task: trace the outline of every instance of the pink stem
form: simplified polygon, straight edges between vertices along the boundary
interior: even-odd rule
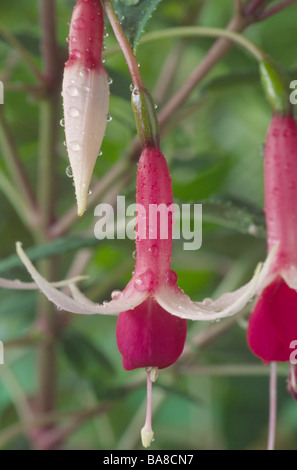
[[[275,446],[276,423],[277,407],[277,362],[271,362],[270,367],[270,385],[269,389],[270,393],[269,418],[268,441],[267,450],[274,450]]]

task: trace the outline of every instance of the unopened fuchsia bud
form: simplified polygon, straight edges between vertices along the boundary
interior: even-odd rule
[[[100,0],[78,0],[74,8],[70,25],[69,42],[69,59],[65,66],[63,84],[63,95],[65,130],[67,149],[73,176],[77,203],[77,213],[81,216],[86,208],[88,192],[96,160],[98,156],[105,132],[109,105],[109,92],[108,75],[102,64],[102,54],[104,30],[104,16]]]

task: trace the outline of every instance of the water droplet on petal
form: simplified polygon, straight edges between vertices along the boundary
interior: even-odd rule
[[[68,115],[71,117],[78,117],[80,113],[78,108],[74,107],[70,107],[68,110]]]
[[[152,245],[149,249],[149,251],[153,256],[157,256],[159,249],[158,251],[158,246],[156,245]]]
[[[88,191],[88,196],[92,195],[92,190],[90,188]]]
[[[107,122],[113,121],[112,120],[112,116],[109,114],[108,113],[106,118]]]
[[[113,300],[117,300],[123,295],[121,291],[119,290],[114,290],[111,294],[112,301]]]
[[[74,141],[72,142],[70,142],[69,147],[72,151],[79,151],[81,148],[80,144],[78,142]]]
[[[65,126],[65,122],[64,118],[60,120],[60,124],[63,128]]]
[[[75,86],[71,85],[66,88],[66,94],[67,92],[68,96],[70,96],[75,97],[73,96],[78,96],[79,92],[78,88]]]
[[[132,256],[136,261],[137,256],[137,252],[135,249],[132,254]]]
[[[73,28],[77,30],[81,30],[85,28],[86,24],[85,20],[82,18],[78,18],[72,22],[72,24]]]
[[[141,292],[150,290],[152,286],[153,282],[153,272],[150,270],[152,269],[149,269],[140,275],[135,277],[134,283],[135,289]]]
[[[174,270],[170,270],[167,272],[166,279],[167,283],[172,286],[176,284],[177,282],[178,277]]]
[[[111,85],[113,83],[113,79],[110,77],[108,77],[108,85]]]
[[[210,298],[205,298],[202,302],[203,305],[207,305],[206,306],[211,304],[212,303],[212,299]]]

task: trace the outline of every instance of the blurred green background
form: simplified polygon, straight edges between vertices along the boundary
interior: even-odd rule
[[[266,249],[263,207],[263,147],[271,112],[261,89],[256,61],[247,53],[236,45],[193,93],[180,114],[173,116],[161,143],[172,174],[175,203],[203,203],[203,244],[198,252],[184,252],[181,241],[174,241],[173,268],[178,273],[179,284],[192,299],[198,300],[235,289],[250,279],[258,262],[265,259]],[[269,368],[252,355],[247,346],[245,336],[246,320],[214,324],[189,324],[187,355],[174,366],[162,371],[154,388],[153,449],[263,449],[267,444]],[[62,445],[67,448],[92,449],[141,449],[139,430],[143,425],[145,410],[145,373],[141,370],[123,371],[115,337],[116,318],[71,315],[56,345],[58,382],[56,406],[57,422],[62,429],[73,414],[104,404],[104,411],[84,420]],[[7,449],[30,449],[31,445],[23,430],[25,397],[34,398],[38,385],[38,350],[34,345],[14,346],[14,339],[30,335],[36,319],[37,293],[0,290],[0,337],[5,349],[5,366],[0,366],[0,446]],[[64,278],[79,248],[92,251],[85,272],[90,278],[81,285],[84,293],[95,301],[109,300],[112,290],[124,288],[133,270],[133,240],[94,240],[93,229],[97,219],[90,208],[64,238],[60,250],[58,279]],[[33,186],[36,187],[39,132],[39,98],[32,92],[15,90],[23,84],[34,84],[34,79],[16,50],[0,36],[0,79],[4,82],[5,102],[2,109]],[[112,115],[95,170],[95,178],[100,179],[120,158],[124,158],[135,133],[135,124],[130,104],[129,73],[121,53],[108,55],[116,41],[108,24],[105,65],[112,79],[110,109]],[[153,92],[160,109],[161,72],[166,77],[166,67],[179,53],[173,79],[161,96],[167,99],[180,87],[214,42],[210,39],[194,38],[186,41],[169,39],[138,46],[137,55],[145,85]],[[244,33],[289,70],[293,79],[297,79],[296,30],[297,4],[250,28]],[[11,0],[0,5],[0,23],[26,47],[37,65],[41,66],[39,42],[41,33],[37,0]],[[38,245],[2,191],[0,197],[0,276],[30,280],[23,267],[5,262],[15,251],[15,242],[20,239],[26,248]],[[287,365],[279,365],[277,445],[278,449],[296,449],[297,421],[297,406],[286,390]],[[146,27],[147,32],[180,25],[198,1],[163,0]],[[58,175],[55,190],[58,195],[57,215],[62,216],[74,203],[74,188],[64,172],[68,164],[63,129],[59,126],[58,147]],[[195,23],[206,26],[225,27],[233,12],[232,0],[206,0]],[[57,0],[57,31],[60,49],[66,53],[68,26],[74,1]],[[205,347],[195,346],[195,341],[208,327],[218,330],[217,338]],[[134,203],[136,163],[131,168],[131,178],[119,191]],[[0,169],[7,175],[7,167],[0,150]],[[111,197],[107,192],[96,203],[105,202]],[[59,119],[63,119],[61,100]],[[37,253],[45,254],[44,247]]]

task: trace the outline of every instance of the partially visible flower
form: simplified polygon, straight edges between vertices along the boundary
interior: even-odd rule
[[[69,42],[69,59],[65,66],[63,84],[64,121],[67,149],[73,176],[76,194],[78,215],[82,215],[86,208],[87,197],[94,166],[100,150],[106,127],[109,103],[109,93],[108,76],[102,64],[102,53],[104,30],[104,16],[100,0],[78,0],[74,8],[70,25]]]
[[[265,362],[276,361],[288,361],[291,353],[290,345],[292,341],[297,340],[297,201],[297,125],[293,115],[275,115],[270,125],[267,136],[265,150],[265,207],[268,249],[269,253],[278,242],[278,249],[270,269],[265,288],[259,297],[249,321],[248,332],[248,342],[251,350]]]

